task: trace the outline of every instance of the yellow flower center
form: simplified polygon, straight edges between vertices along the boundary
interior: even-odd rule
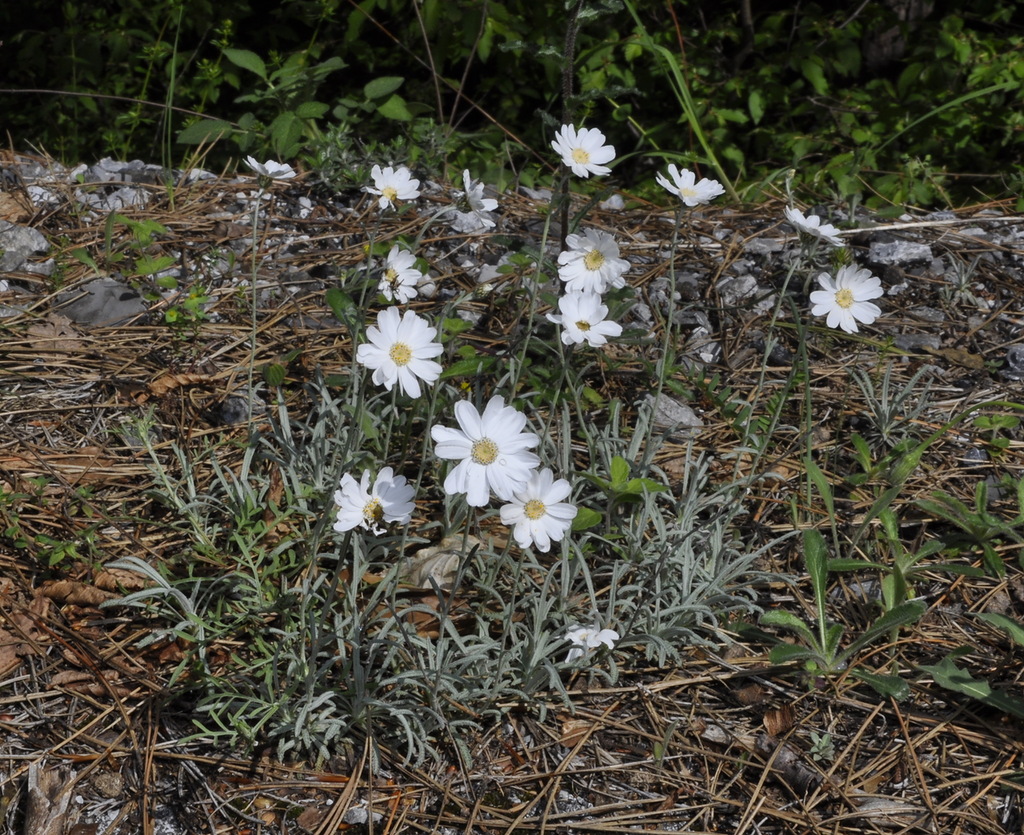
[[[524,504],[524,515],[531,520],[536,520],[542,518],[546,512],[546,507],[544,503],[537,499],[531,499]]]
[[[381,522],[384,514],[382,505],[379,499],[373,498],[370,502],[365,505],[363,511],[363,515],[366,522],[372,525]]]
[[[471,458],[474,463],[484,465],[488,465],[494,462],[498,454],[498,446],[490,438],[481,438],[473,443],[471,450]]]
[[[590,330],[591,324],[586,320],[580,320],[576,322],[576,327],[581,331],[585,332]]]
[[[594,271],[598,270],[606,261],[605,255],[599,249],[591,249],[584,257],[583,262],[587,270]]]
[[[846,309],[850,308],[854,302],[854,297],[852,291],[848,288],[842,288],[837,291],[835,297],[836,304],[838,304],[841,308]]]
[[[575,148],[572,152],[572,157],[574,162],[585,165],[589,163],[591,157],[588,151],[582,148]]]
[[[385,271],[385,277],[388,282],[392,284],[395,284],[398,278],[398,273],[396,269],[392,267],[388,267]]]
[[[412,360],[412,351],[407,344],[399,342],[395,342],[391,347],[389,351],[389,356],[394,363],[399,366],[405,366]]]
[[[685,198],[686,197],[693,198],[697,197],[697,193],[696,189],[692,187],[687,187],[685,186],[680,188],[680,196]]]
[[[384,186],[381,191],[383,197],[389,201],[394,202],[398,199],[397,191],[394,187],[390,186]]]

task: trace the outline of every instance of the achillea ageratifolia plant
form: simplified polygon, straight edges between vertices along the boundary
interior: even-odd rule
[[[223,466],[217,447],[206,453],[216,478],[201,490],[182,451],[176,479],[153,457],[161,494],[194,544],[217,566],[241,562],[234,596],[224,596],[224,571],[159,581],[152,591],[127,599],[173,617],[172,635],[194,649],[187,663],[204,734],[233,743],[272,744],[279,755],[325,758],[362,735],[395,748],[410,760],[439,756],[470,732],[541,690],[570,704],[565,685],[570,671],[614,682],[620,659],[641,655],[658,664],[676,660],[693,644],[713,643],[723,621],[756,613],[757,558],[776,542],[747,546],[741,534],[742,503],[758,474],[712,479],[708,460],[689,451],[673,485],[654,462],[664,430],[655,428],[654,407],[643,399],[627,412],[618,401],[601,402],[587,374],[625,334],[623,324],[610,318],[606,294],[625,323],[631,296],[629,255],[607,231],[587,227],[566,233],[564,250],[556,255],[539,246],[529,275],[507,278],[509,298],[520,300],[521,342],[483,373],[450,380],[453,361],[473,365],[478,356],[454,327],[463,297],[449,295],[440,310],[423,310],[415,255],[393,242],[368,240],[368,268],[390,242],[383,278],[365,282],[364,304],[344,308],[352,338],[349,371],[330,386],[319,376],[304,388],[309,413],[295,414],[279,401],[266,432],[255,432],[241,471]],[[427,219],[418,215],[419,182],[407,168],[374,165],[366,189],[382,212],[401,211],[404,223],[444,218],[468,235],[492,229],[498,204],[468,170],[446,192],[455,199]],[[881,283],[865,270],[846,265],[811,295],[811,313],[851,334],[877,318]],[[616,155],[600,130],[565,124],[551,141],[566,181],[607,175]],[[657,179],[676,200],[678,220],[724,193],[721,184],[672,165]],[[635,348],[653,353],[657,375],[646,381],[658,400],[672,372],[673,318],[665,311],[664,340]],[[552,357],[558,398],[534,396],[527,357]],[[834,244],[838,230],[793,210],[786,217],[800,231]],[[229,637],[238,648],[226,670],[209,669],[210,636]],[[249,162],[261,178],[286,178],[285,166]],[[467,594],[484,617],[454,615]],[[375,311],[375,289],[389,304]],[[374,234],[386,225],[376,211]]]

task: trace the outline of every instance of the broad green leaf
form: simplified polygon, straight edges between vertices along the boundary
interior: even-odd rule
[[[615,455],[612,459],[610,467],[611,486],[617,491],[622,489],[625,485],[629,477],[629,464],[623,457]]]
[[[600,513],[590,508],[584,507],[578,507],[576,515],[572,522],[571,529],[575,532],[585,530],[594,527],[602,521],[603,517]]]
[[[364,87],[364,95],[369,99],[376,99],[388,96],[396,91],[404,82],[404,77],[398,76],[384,76],[375,79],[367,83]]]
[[[305,120],[321,118],[329,110],[329,105],[325,103],[312,101],[302,103],[296,106],[294,112],[297,118]]]
[[[378,113],[386,118],[398,121],[411,121],[413,117],[407,106],[405,101],[402,97],[395,94],[379,105],[377,108]]]
[[[991,625],[1004,630],[1017,645],[1024,646],[1024,626],[1019,622],[1001,614],[995,613],[977,613],[973,616]]]
[[[483,355],[478,355],[471,358],[460,360],[450,365],[441,375],[440,379],[445,380],[460,376],[476,376],[493,371],[496,363],[496,358]]]
[[[262,375],[265,382],[269,385],[275,387],[282,385],[286,376],[286,370],[284,366],[278,363],[269,363],[262,368]]]
[[[811,659],[816,661],[820,661],[820,657],[815,651],[799,645],[779,644],[772,648],[769,653],[769,660],[774,664],[783,664]]]
[[[759,621],[759,626],[773,626],[790,630],[798,634],[809,644],[816,645],[817,641],[810,629],[800,618],[789,612],[782,610],[772,610],[764,614]]]
[[[824,621],[824,610],[827,588],[827,578],[828,558],[826,545],[820,532],[814,529],[808,529],[803,532],[804,556],[814,592],[818,613],[819,620]]]
[[[163,256],[153,257],[143,256],[136,259],[135,266],[135,274],[142,276],[147,276],[169,268],[177,264],[176,259],[170,256]]]
[[[833,494],[829,483],[821,469],[813,460],[809,455],[805,457],[805,465],[809,477],[816,488],[824,503],[830,519],[835,519],[835,511]]]
[[[910,687],[905,681],[897,676],[871,673],[855,668],[850,671],[851,676],[863,681],[870,686],[878,693],[887,698],[892,698],[898,701],[904,701],[910,694]]]
[[[839,643],[845,630],[841,624],[830,624],[825,631],[825,646],[822,648],[825,659],[831,666],[835,661],[839,654]]]
[[[264,80],[268,78],[264,61],[255,53],[248,50],[224,47],[223,52],[226,58],[237,66],[250,71],[254,73]]]
[[[925,602],[918,600],[911,600],[900,604],[870,624],[865,630],[850,646],[846,651],[847,656],[851,655],[877,638],[903,625],[918,621],[927,608]]]
[[[993,690],[990,684],[986,681],[973,678],[970,673],[956,666],[948,656],[935,665],[925,665],[920,668],[929,673],[937,684],[945,688],[968,696],[1019,718],[1024,718],[1024,701],[1001,691]]]
[[[623,486],[618,488],[619,492],[641,495],[645,490],[648,492],[661,492],[671,490],[668,486],[654,480],[645,478],[632,478]]]
[[[816,60],[809,58],[802,61],[800,67],[803,74],[815,89],[816,93],[823,95],[827,94],[828,90],[828,84],[823,72],[823,69],[820,63],[820,59]]]
[[[883,564],[851,558],[837,558],[828,560],[827,565],[829,571],[862,571],[868,569],[873,569],[881,571],[888,571],[890,567]]]
[[[276,153],[283,158],[289,158],[295,155],[304,127],[302,121],[291,111],[285,111],[277,116],[270,125],[269,130],[271,141]]]
[[[76,248],[70,252],[72,257],[89,267],[97,274],[100,272],[99,268],[96,262],[92,257],[84,248]]]
[[[230,123],[222,120],[212,119],[204,119],[185,127],[178,133],[176,141],[183,144],[203,144],[218,140],[224,136],[230,134],[235,129]]]
[[[325,300],[339,322],[348,323],[348,314],[355,310],[356,304],[352,297],[337,287],[332,287],[327,290],[325,294]]]
[[[748,109],[750,113],[752,121],[757,125],[760,121],[764,114],[765,110],[764,98],[759,91],[753,90],[748,97]]]
[[[473,327],[472,323],[457,317],[446,318],[441,322],[442,341],[446,341],[446,339],[457,335],[469,330]]]

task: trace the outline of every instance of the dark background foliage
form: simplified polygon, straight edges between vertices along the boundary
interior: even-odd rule
[[[336,184],[372,157],[424,166],[472,167],[477,174],[504,183],[518,176],[532,181],[552,161],[547,142],[560,117],[562,52],[572,2],[560,0],[290,0],[262,3],[251,0],[47,0],[0,5],[1,112],[14,148],[37,147],[73,163],[108,155],[183,164],[200,140],[217,138],[204,163],[215,168],[246,154],[304,159]],[[695,102],[697,122],[730,180],[753,185],[749,197],[795,170],[795,184],[833,197],[937,205],[1019,192],[1024,134],[1024,10],[1016,0],[874,0],[840,3],[681,0],[584,3],[576,55],[576,121],[602,127],[619,152],[618,184],[641,189],[666,158],[697,168],[710,163],[670,83],[673,62],[681,71]],[[645,40],[666,50],[659,55],[644,46]]]

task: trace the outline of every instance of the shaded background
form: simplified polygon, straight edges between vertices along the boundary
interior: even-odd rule
[[[303,161],[336,185],[372,158],[430,168],[469,166],[491,181],[533,180],[561,111],[561,56],[568,15],[563,0],[491,2],[479,0],[293,0],[269,4],[249,0],[51,1],[0,6],[0,110],[10,145],[19,150],[39,149],[71,163],[110,156],[183,165],[201,139],[219,138],[203,159],[211,169],[230,164],[245,153]],[[729,177],[743,183],[777,182],[795,167],[798,185],[838,198],[945,204],[1019,193],[1024,119],[1020,96],[1024,78],[1024,14],[1016,0],[979,0],[970,4],[919,0],[875,0],[835,4],[692,0],[632,3],[634,13],[615,0],[586,3],[577,44],[577,120],[603,128],[621,155],[614,175],[620,185],[641,188],[664,158],[699,168],[707,162],[671,88],[666,53],[681,70],[697,104],[699,121]],[[642,46],[644,34],[666,51],[658,56]],[[253,67],[249,52],[265,65],[264,77]]]

